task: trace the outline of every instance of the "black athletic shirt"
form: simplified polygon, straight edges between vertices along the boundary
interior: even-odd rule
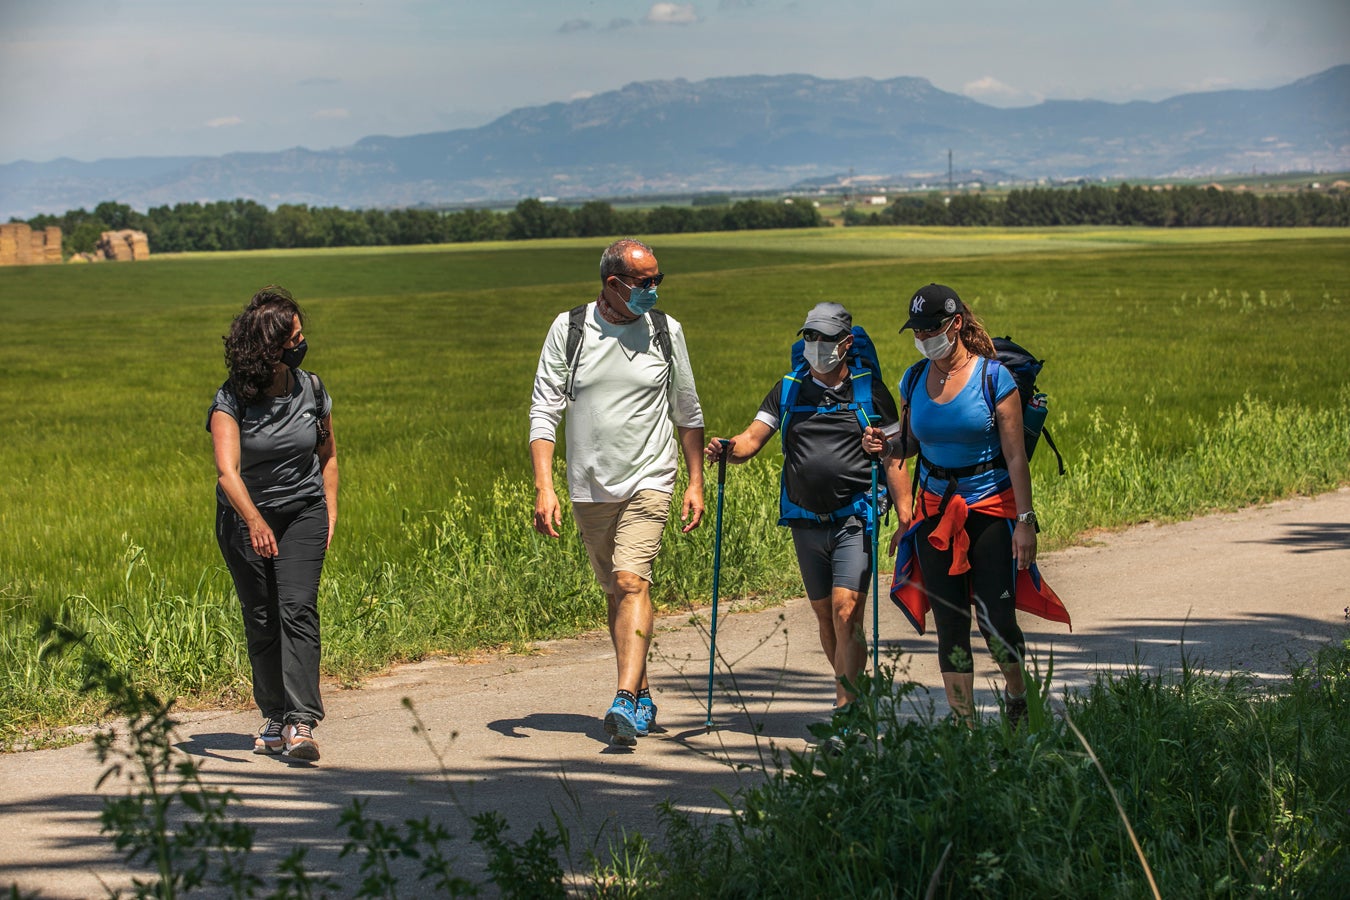
[[[832,513],[847,505],[860,492],[870,490],[872,461],[864,454],[861,444],[861,426],[856,412],[848,409],[828,413],[796,412],[789,418],[787,432],[783,437],[785,482],[789,500],[818,515]],[[852,401],[853,387],[850,375],[836,389],[826,389],[809,375],[801,385],[794,405],[815,407]],[[880,378],[872,376],[873,405],[883,428],[898,421],[897,407],[892,396]],[[781,423],[780,400],[782,385],[780,379],[769,392],[759,410],[758,419],[772,418],[771,427],[778,428]]]

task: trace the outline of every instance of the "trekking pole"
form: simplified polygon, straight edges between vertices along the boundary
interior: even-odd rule
[[[879,671],[879,537],[880,524],[877,495],[879,481],[880,457],[872,459],[871,507],[872,529],[871,539],[872,561],[872,593],[873,619],[872,642],[873,674],[874,678]],[[868,420],[871,427],[877,427],[880,421],[879,416],[869,415]]]
[[[713,725],[712,716],[712,703],[718,606],[720,577],[723,502],[728,449],[731,443],[728,439],[720,439],[721,451],[718,463],[717,496],[712,589],[712,605],[710,635],[710,655],[707,700],[707,716],[705,727],[710,729]]]

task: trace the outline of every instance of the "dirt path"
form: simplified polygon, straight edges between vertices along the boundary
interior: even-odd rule
[[[680,809],[720,811],[718,795],[754,782],[759,761],[771,746],[803,748],[809,723],[825,719],[833,695],[809,606],[797,600],[779,609],[722,616],[717,645],[731,666],[719,668],[712,733],[706,733],[707,634],[682,615],[660,623],[651,671],[662,729],[630,751],[609,747],[598,719],[611,696],[614,673],[608,639],[599,634],[545,645],[537,653],[472,664],[436,661],[403,667],[354,691],[328,691],[328,716],[317,733],[325,758],[316,766],[250,754],[253,712],[196,713],[182,716],[178,747],[198,760],[209,784],[231,788],[243,799],[235,814],[256,826],[255,871],[268,873],[293,845],[306,846],[310,870],[331,872],[344,883],[355,877],[356,859],[337,859],[343,836],[335,827],[340,809],[354,796],[368,799],[370,814],[395,822],[431,815],[455,834],[463,872],[479,879],[480,856],[467,838],[470,813],[499,809],[512,825],[509,837],[523,841],[539,821],[552,828],[555,814],[571,833],[573,859],[606,847],[625,829],[660,836],[657,805],[668,798]],[[1057,684],[1081,684],[1100,668],[1174,666],[1183,651],[1212,671],[1239,669],[1274,678],[1327,641],[1343,635],[1350,598],[1350,487],[1329,494],[1165,526],[1143,526],[1043,558],[1042,570],[1073,613],[1075,630],[1023,616],[1031,651],[1054,654]],[[131,877],[98,827],[100,770],[89,743],[62,749],[0,756],[0,884],[53,897],[90,897]],[[943,707],[933,637],[919,638],[888,601],[881,608],[882,644]],[[976,652],[982,704],[991,709],[989,656]],[[428,729],[415,735],[406,697]]]

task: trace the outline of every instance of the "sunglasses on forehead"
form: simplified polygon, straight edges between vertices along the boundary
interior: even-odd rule
[[[643,289],[648,289],[660,285],[664,278],[664,273],[659,272],[653,276],[641,276],[629,273],[616,273],[617,277],[635,279],[638,283],[635,285]]]

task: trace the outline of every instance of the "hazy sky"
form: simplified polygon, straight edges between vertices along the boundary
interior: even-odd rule
[[[613,90],[633,81],[754,74],[805,73],[829,78],[921,76],[941,89],[997,105],[1030,105],[1045,99],[1155,100],[1196,90],[1275,87],[1350,60],[1350,0],[948,0],[696,0],[691,3],[605,0],[0,0],[0,160],[195,154],[342,146],[370,134],[404,135],[480,125],[511,109]]]

